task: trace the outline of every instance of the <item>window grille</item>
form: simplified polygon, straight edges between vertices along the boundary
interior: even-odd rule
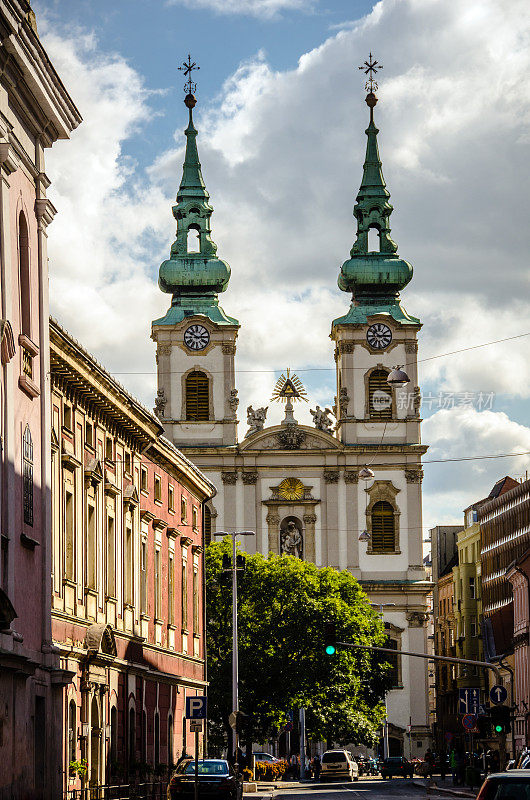
[[[28,349],[22,346],[22,366],[23,372],[29,379],[33,379],[33,359],[32,355]]]
[[[29,426],[27,424],[23,436],[23,507],[24,523],[33,527],[34,516],[33,509],[33,447],[31,434]]]
[[[193,371],[186,377],[186,389],[185,393],[186,397],[186,420],[205,421],[209,420],[209,382],[208,378],[204,373],[197,371]]]
[[[371,515],[372,525],[372,551],[382,553],[395,551],[395,529],[394,510],[391,504],[386,501],[379,501],[374,504]]]
[[[392,400],[392,391],[387,381],[388,374],[385,370],[377,369],[370,374],[368,383],[369,403],[369,415],[370,419],[392,419],[392,402],[387,405],[382,405],[378,400],[383,393]],[[374,395],[377,391],[377,394],[374,403]]]

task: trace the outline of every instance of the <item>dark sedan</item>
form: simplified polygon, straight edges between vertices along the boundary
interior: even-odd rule
[[[395,776],[408,777],[413,778],[414,768],[411,762],[407,761],[407,759],[403,757],[389,757],[382,762],[381,769],[381,773],[383,780],[387,778],[391,778]]]
[[[199,798],[218,798],[222,800],[242,800],[242,780],[236,778],[234,771],[226,760],[216,759],[207,759],[198,761]],[[177,798],[193,797],[194,793],[195,771],[195,762],[191,761],[182,770],[173,774],[168,787],[168,800],[177,800]]]

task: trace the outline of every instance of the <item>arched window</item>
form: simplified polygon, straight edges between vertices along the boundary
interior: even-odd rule
[[[370,227],[368,230],[368,252],[380,252],[380,233],[378,229],[374,227]]]
[[[207,505],[204,509],[204,546],[208,546],[211,542],[212,535],[212,531],[211,512]]]
[[[199,228],[193,225],[188,229],[187,236],[187,253],[200,253],[200,235]]]
[[[186,420],[207,421],[209,418],[209,379],[203,372],[197,371],[193,371],[186,376],[185,387],[186,409]]]
[[[371,514],[371,534],[372,538],[371,543],[373,553],[386,553],[395,552],[396,547],[395,538],[395,528],[394,507],[387,501],[379,501],[374,504]]]
[[[18,251],[19,261],[19,284],[21,316],[21,332],[29,337],[31,333],[31,288],[29,254],[29,239],[27,222],[24,214],[21,210],[19,217]]]
[[[77,743],[77,713],[75,701],[72,699],[69,704],[68,709],[68,762],[76,761]]]
[[[371,372],[368,381],[368,410],[370,419],[392,419],[392,390],[387,381],[388,373],[383,369],[376,369]]]
[[[157,766],[160,762],[160,717],[158,712],[155,712],[154,719],[154,762]]]
[[[31,434],[29,425],[26,425],[23,437],[23,509],[24,523],[33,527],[33,447]]]
[[[111,761],[114,766],[117,761],[117,710],[116,706],[112,706],[111,709],[110,718],[111,732],[110,749]]]

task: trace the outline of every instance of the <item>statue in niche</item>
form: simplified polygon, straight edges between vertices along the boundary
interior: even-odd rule
[[[310,410],[311,416],[312,414],[314,424],[317,429],[325,432],[330,433],[333,425],[333,421],[328,417],[332,412],[327,408],[323,410],[318,404],[315,410]]]
[[[301,559],[303,558],[303,538],[301,532],[294,521],[290,520],[280,531],[280,549],[282,554],[291,555]]]
[[[263,429],[266,418],[268,407],[264,407],[254,410],[252,406],[248,406],[247,409],[247,424],[249,425],[249,429],[246,434],[245,438]]]

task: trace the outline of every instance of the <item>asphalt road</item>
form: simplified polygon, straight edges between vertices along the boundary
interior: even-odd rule
[[[394,800],[394,798],[401,800],[421,800],[427,797],[426,788],[414,786],[408,779],[395,778],[384,781],[376,778],[360,778],[358,782],[344,783],[307,784],[303,788],[298,786],[291,789],[287,786],[279,788],[274,792],[274,799],[279,800]],[[449,796],[431,792],[428,796],[434,798],[440,798]]]

